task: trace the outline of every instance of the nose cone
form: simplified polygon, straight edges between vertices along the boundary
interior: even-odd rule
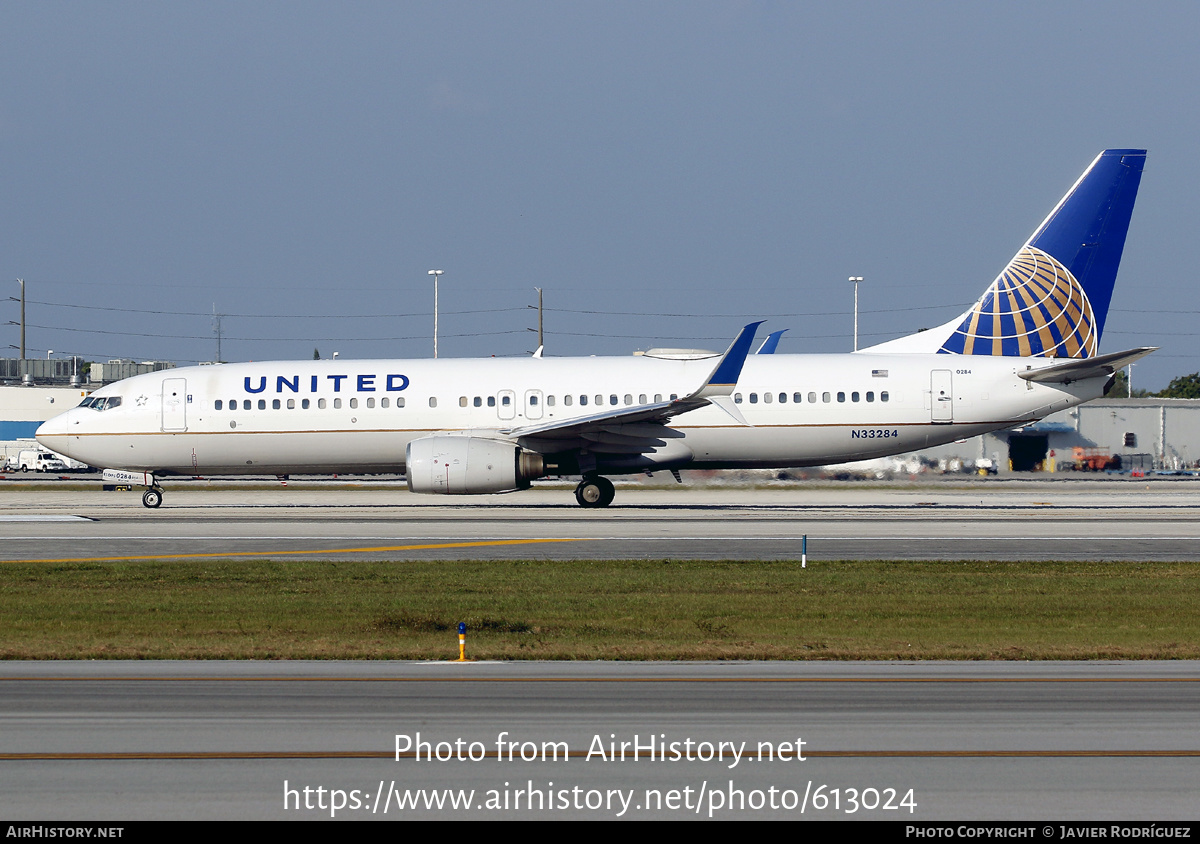
[[[68,418],[72,411],[68,411],[45,422],[35,431],[35,439],[49,450],[71,457],[70,446],[67,427],[69,423]]]

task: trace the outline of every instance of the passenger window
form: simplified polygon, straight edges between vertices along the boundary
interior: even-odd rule
[[[851,398],[853,402],[859,402],[860,398],[860,393],[856,391],[851,393]]]
[[[351,398],[349,401],[349,407],[355,410],[358,406],[358,398]]]
[[[481,397],[477,396],[473,398],[473,406],[478,408],[482,406],[482,401]]]
[[[389,408],[389,400],[386,396],[380,399],[380,408]],[[307,408],[307,399],[305,405]]]
[[[243,409],[248,411],[252,409],[252,401],[247,399],[243,401]]]
[[[580,406],[586,406],[588,403],[588,397],[585,395],[580,395]]]
[[[793,395],[793,403],[802,403],[802,394],[799,392],[795,392]]]
[[[295,399],[287,399],[287,409],[295,409],[296,404],[295,403]]]
[[[673,393],[674,394],[670,394],[670,399],[671,401],[675,401],[678,399],[678,395]]]
[[[218,411],[223,409],[223,404],[222,400],[215,400],[214,405],[214,410],[218,410]]]
[[[302,400],[302,409],[306,410],[310,408],[310,400],[306,398]],[[384,399],[383,401],[385,402],[388,400]]]
[[[488,396],[487,399],[487,407],[496,407],[496,400],[494,396]]]
[[[335,398],[333,401],[333,409],[340,409],[342,406],[342,402],[341,398]]]
[[[787,394],[782,392],[778,394],[778,401],[781,403],[787,403]]]
[[[758,401],[758,394],[752,391],[749,395],[749,404],[756,404]]]
[[[538,399],[537,395],[529,395],[529,402],[530,406],[538,406]]]
[[[437,401],[436,397],[430,397],[428,402],[429,408],[437,408]],[[505,402],[507,405],[507,396]]]
[[[405,405],[405,397],[396,397],[396,408],[403,408]]]
[[[880,394],[880,398],[881,402],[889,402],[889,395],[888,391],[882,391]]]
[[[741,404],[743,401],[743,397],[741,393],[734,393],[734,404]]]
[[[501,397],[501,402],[502,406],[507,407],[511,405],[511,398],[508,394]],[[435,405],[430,404],[434,407]]]
[[[261,398],[258,402],[258,410],[266,410],[266,400]]]
[[[873,391],[868,391],[865,397],[867,402],[870,403],[874,402],[875,398]]]
[[[602,406],[604,402],[603,401],[603,396],[596,394],[594,403],[598,406]],[[614,404],[615,402],[615,396],[614,398]]]
[[[375,401],[374,397],[368,397],[366,400],[366,407],[371,408],[375,408]]]
[[[624,405],[628,406],[632,405],[633,401],[631,394],[624,394]]]
[[[772,403],[773,399],[772,393],[764,393],[763,398],[764,403]]]
[[[468,407],[468,397],[462,395],[459,400],[459,407]]]
[[[647,404],[647,394],[639,394],[639,404]]]
[[[831,400],[831,394],[828,392],[822,392],[822,403],[829,403]]]
[[[547,406],[551,407],[555,407],[556,401],[555,396],[549,394],[546,398],[546,402]]]
[[[808,403],[817,403],[817,394],[814,392],[810,392],[808,395]],[[826,394],[825,401],[828,401],[828,395]]]
[[[564,395],[564,405],[570,407],[573,403],[573,396],[569,395]]]
[[[658,403],[662,401],[662,395],[660,394],[655,394],[654,397],[654,403]]]
[[[327,405],[327,400],[321,397],[318,401],[318,409],[326,409]]]
[[[276,410],[281,409],[281,401],[278,399],[274,399],[272,402],[272,409]]]
[[[846,397],[844,392],[839,391],[837,394],[837,401],[840,403],[845,403]]]

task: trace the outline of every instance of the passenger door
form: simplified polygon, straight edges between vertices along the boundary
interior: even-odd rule
[[[932,370],[931,375],[931,421],[936,424],[948,424],[953,422],[953,405],[952,372],[948,370]]]
[[[163,380],[162,405],[162,422],[161,429],[165,432],[182,432],[187,430],[186,419],[186,378],[168,378]]]

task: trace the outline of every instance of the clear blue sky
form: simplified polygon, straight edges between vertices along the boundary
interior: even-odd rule
[[[222,313],[226,360],[327,356],[428,356],[432,348],[432,268],[441,268],[442,356],[515,355],[533,350],[535,285],[545,288],[548,354],[621,354],[655,345],[721,347],[751,318],[768,318],[764,331],[788,327],[780,352],[850,350],[852,289],[845,278],[860,274],[863,345],[947,321],[978,296],[1096,153],[1105,147],[1147,147],[1150,154],[1101,351],[1156,344],[1163,350],[1135,368],[1135,386],[1161,388],[1173,375],[1200,370],[1195,328],[1200,302],[1190,268],[1197,265],[1200,8],[1196,3],[690,2],[66,3],[9,0],[0,7],[0,173],[0,292],[16,297],[18,276],[28,281],[29,352],[192,361],[213,358],[212,307]],[[17,303],[5,300],[2,323],[18,319]],[[2,345],[18,344],[18,329],[7,324]]]

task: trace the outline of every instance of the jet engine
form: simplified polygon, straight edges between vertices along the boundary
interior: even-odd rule
[[[461,435],[440,435],[421,438],[410,442],[406,449],[406,476],[410,492],[431,494],[482,494],[508,492],[528,488],[532,479],[542,476],[545,472],[542,455],[526,451],[511,442]]]

